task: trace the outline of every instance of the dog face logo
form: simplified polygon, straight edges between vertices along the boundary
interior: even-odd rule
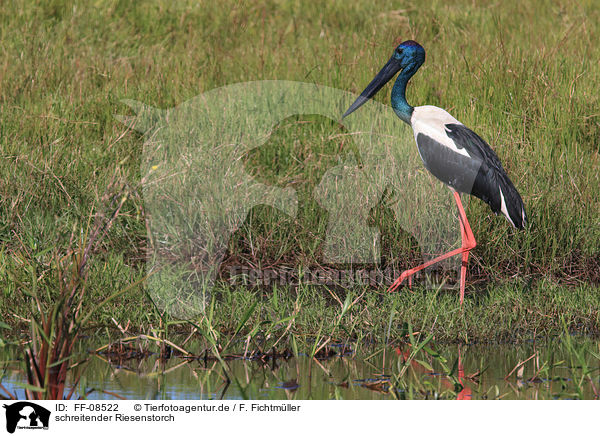
[[[6,416],[6,428],[9,433],[14,433],[16,428],[23,429],[48,429],[50,416],[51,412],[43,407],[33,403],[25,401],[21,401],[8,405],[4,405]]]

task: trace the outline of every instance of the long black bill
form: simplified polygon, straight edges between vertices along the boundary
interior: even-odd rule
[[[364,90],[356,100],[343,115],[342,118],[344,118],[356,110],[376,94],[388,81],[394,77],[397,72],[401,69],[400,62],[392,57]]]

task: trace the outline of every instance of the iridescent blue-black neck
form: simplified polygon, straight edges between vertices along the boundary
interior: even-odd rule
[[[411,116],[413,112],[414,108],[407,102],[405,94],[406,92],[406,87],[409,80],[416,72],[423,63],[415,62],[410,64],[405,68],[402,71],[398,76],[394,84],[391,95],[391,105],[398,117],[403,121],[410,125]]]

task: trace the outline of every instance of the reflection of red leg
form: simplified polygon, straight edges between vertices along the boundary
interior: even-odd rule
[[[463,387],[461,391],[457,395],[457,400],[472,400],[472,390],[468,387],[465,386],[465,373],[461,357],[461,350],[459,346],[458,353],[458,381]],[[418,360],[411,360],[410,364],[411,368],[419,374],[431,374],[431,370],[418,363]],[[398,347],[394,349],[397,356],[402,358],[404,363],[409,358],[411,351],[409,344],[408,348],[404,350]],[[452,389],[456,388],[449,376],[442,376],[440,379],[441,384],[448,389]]]
[[[470,250],[476,246],[476,242],[468,221],[458,192],[453,191],[454,196],[458,207],[461,233],[461,247],[444,254],[414,268],[404,271],[396,281],[389,287],[388,292],[394,292],[405,279],[409,278],[417,272],[443,260],[462,253],[462,260],[460,282],[460,302],[462,305],[464,298],[464,293],[466,281],[466,268]]]
[[[461,351],[459,347],[458,356],[458,380],[464,388],[457,394],[457,400],[472,400],[472,393],[470,388],[465,387],[464,380],[465,375],[464,374],[464,368],[462,364],[461,357]]]

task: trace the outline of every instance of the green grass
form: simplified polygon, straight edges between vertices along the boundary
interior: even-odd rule
[[[267,292],[251,290],[242,287],[217,289],[214,304],[214,316],[202,317],[207,323],[205,329],[221,332],[227,340],[235,331],[241,331],[240,338],[246,335],[268,337],[260,348],[267,349],[285,333],[283,344],[289,345],[287,335],[293,334],[303,350],[310,350],[313,344],[328,338],[332,341],[352,340],[359,347],[367,348],[375,343],[405,339],[407,323],[423,335],[432,333],[436,342],[467,342],[471,343],[514,342],[558,336],[564,332],[561,316],[574,334],[598,334],[600,298],[591,286],[585,285],[570,289],[542,281],[530,287],[491,284],[465,300],[464,311],[459,308],[457,292],[419,288],[394,294],[381,293],[370,289],[356,290],[345,295],[341,292],[326,292],[321,288],[301,286],[291,293],[287,288],[274,288]],[[245,320],[243,328],[239,329],[240,320]],[[261,326],[257,331],[253,331],[254,326]]]
[[[121,100],[134,99],[159,108],[171,108],[213,88],[244,81],[271,79],[305,81],[359,93],[392,52],[396,38],[417,40],[427,49],[427,61],[408,87],[408,101],[415,105],[432,104],[443,107],[490,142],[522,195],[532,222],[527,232],[516,232],[478,200],[471,201],[467,210],[478,245],[473,253],[469,278],[476,283],[469,288],[464,312],[459,311],[457,295],[418,288],[388,297],[379,289],[368,290],[340,319],[341,307],[323,287],[279,288],[276,301],[272,289],[256,291],[221,284],[211,292],[215,302],[214,329],[225,335],[234,333],[249,304],[257,304],[241,333],[295,315],[286,339],[318,336],[384,338],[392,306],[397,310],[392,332],[398,333],[407,321],[416,329],[434,332],[437,340],[505,340],[555,334],[563,329],[557,315],[562,314],[570,328],[598,333],[598,285],[600,281],[600,126],[599,67],[600,9],[594,1],[556,2],[538,0],[533,2],[490,3],[477,8],[470,2],[435,2],[417,6],[408,2],[324,2],[319,8],[290,1],[255,3],[214,3],[151,1],[138,4],[116,1],[93,5],[56,1],[39,3],[16,1],[3,5],[0,16],[0,312],[4,321],[17,328],[29,316],[26,291],[35,285],[52,295],[59,288],[55,259],[70,255],[73,235],[85,229],[91,214],[109,207],[102,200],[112,181],[132,194],[89,261],[87,304],[94,304],[144,277],[146,242],[145,208],[139,187],[143,138],[113,117],[132,112]],[[231,265],[276,265],[291,268],[320,266],[328,216],[311,195],[326,171],[350,154],[357,155],[357,144],[334,137],[341,129],[331,121],[314,115],[283,122],[265,145],[246,154],[245,169],[263,183],[295,189],[298,194],[298,215],[294,220],[270,207],[256,206],[230,241],[223,269]],[[138,287],[100,309],[96,325],[130,321],[141,330],[162,322],[143,291]],[[381,228],[383,257],[404,267],[420,257],[413,239],[396,228],[390,207],[382,202],[371,211],[371,224]],[[357,297],[364,290],[353,287],[340,294],[342,302],[347,292]],[[388,87],[375,99],[388,104]],[[297,294],[303,302],[294,313]],[[277,333],[289,323],[273,327]]]

